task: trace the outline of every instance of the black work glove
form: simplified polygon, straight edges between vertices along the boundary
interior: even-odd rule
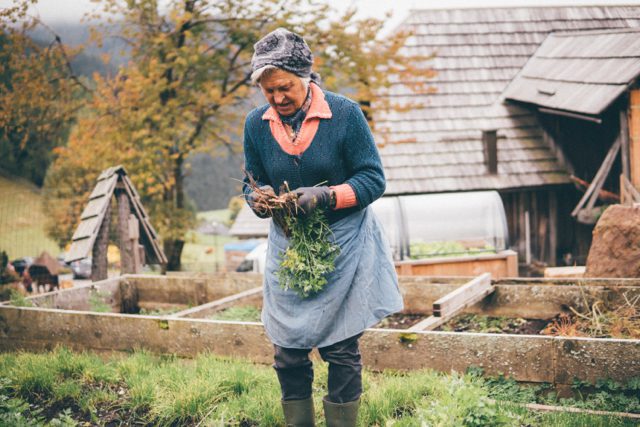
[[[315,209],[320,209],[324,210],[328,208],[330,204],[331,189],[327,186],[320,186],[316,187],[300,187],[294,191],[298,198],[297,200],[298,210],[298,216],[304,218],[309,216]]]
[[[270,209],[266,209],[262,204],[266,203],[268,199],[272,197],[276,197],[275,193],[272,187],[268,185],[266,185],[259,187],[260,192],[256,191],[255,190],[248,194],[246,198],[248,204],[253,211],[258,217],[262,218],[266,218],[271,217],[272,214]]]

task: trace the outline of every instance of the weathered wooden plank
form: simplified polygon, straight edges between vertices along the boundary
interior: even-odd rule
[[[91,200],[95,198],[102,197],[106,196],[111,197],[116,183],[119,175],[115,174],[103,180],[99,181],[91,194],[89,198]]]
[[[223,274],[172,275],[166,276],[138,275],[125,275],[138,289],[140,301],[151,301],[163,303],[179,303],[193,306],[222,298],[260,286],[262,282],[262,276],[257,274],[243,273],[225,273]]]
[[[544,382],[553,382],[554,376],[552,366],[553,338],[543,337],[461,333],[427,332],[404,333],[397,331],[375,329],[367,331],[361,340],[360,346],[365,366],[375,369],[394,369],[407,370],[427,368],[445,372],[463,372],[471,366],[480,367],[489,375],[503,374],[519,381]]]
[[[495,291],[481,302],[471,307],[466,308],[461,312],[481,314],[492,316],[501,316],[534,319],[550,319],[570,306],[580,310],[588,310],[585,302],[601,300],[606,307],[615,307],[620,304],[624,304],[623,294],[627,293],[628,297],[632,298],[640,294],[640,286],[623,286],[613,281],[601,281],[599,286],[576,285],[580,280],[565,281],[572,284],[553,285],[553,280],[539,280],[514,285],[509,283],[495,285]],[[437,300],[455,289],[458,285],[450,283],[433,283],[427,282],[423,284],[416,280],[409,282],[404,282],[401,277],[400,287],[405,307],[403,313],[432,315],[432,304]],[[615,284],[614,286],[605,286],[605,282]]]
[[[103,213],[106,208],[107,204],[109,204],[111,200],[111,194],[107,194],[90,200],[87,204],[81,215],[81,219],[84,220],[94,217],[99,216]]]
[[[495,290],[491,283],[491,277],[490,273],[486,273],[475,278],[442,297],[433,303],[433,315],[423,320],[409,328],[409,332],[433,330],[446,323],[466,308],[478,303]]]
[[[273,361],[273,347],[267,337],[261,324],[248,322],[226,322],[196,319],[168,319],[164,317],[107,313],[91,313],[75,311],[8,307],[0,312],[0,351],[8,351],[20,349],[31,350],[46,349],[61,345],[77,350],[99,350],[130,351],[136,349],[145,349],[159,353],[165,353],[188,357],[192,357],[200,353],[209,352],[219,355],[249,359],[261,363],[269,363]]]
[[[402,276],[412,275],[425,276],[476,276],[485,272],[490,272],[492,276],[501,278],[517,276],[517,253],[510,250],[506,250],[496,254],[485,254],[452,258],[443,257],[418,260],[411,260],[396,262],[395,264],[397,273]]]
[[[572,216],[576,217],[579,211],[584,207],[588,210],[593,208],[599,192],[603,185],[616,157],[618,151],[620,148],[621,142],[618,138],[612,145],[591,183],[580,200],[577,205],[571,213]]]
[[[392,369],[406,370],[428,368],[446,372],[463,372],[470,366],[481,367],[487,375],[503,374],[518,381],[569,384],[576,378],[590,381],[606,377],[620,382],[640,374],[640,340],[620,340],[464,333],[425,332],[407,333],[406,331],[371,329],[364,334],[360,345],[365,365],[375,370]],[[226,356],[247,358],[260,363],[272,363],[272,347],[260,323],[213,321],[209,320],[126,315],[110,313],[95,313],[22,307],[0,306],[0,351],[48,349],[60,344],[76,349],[128,351],[141,348],[160,353],[168,353],[190,357],[203,351]]]
[[[83,219],[78,226],[72,237],[72,241],[77,241],[82,239],[89,238],[93,235],[96,234],[102,218],[98,216],[94,216],[94,217]]]
[[[196,318],[205,318],[215,313],[230,307],[240,305],[262,305],[262,288],[261,286],[236,294],[192,308],[172,314],[171,317]]]
[[[568,277],[579,278],[584,276],[586,266],[566,266],[564,267],[548,267],[544,269],[544,278],[564,278]]]
[[[574,337],[556,337],[557,344],[555,348],[556,374],[556,382],[560,383],[569,384],[576,378],[594,383],[599,379],[616,378],[624,383],[635,377],[640,377],[640,340],[606,339],[597,339]]]
[[[84,239],[81,239],[73,242],[65,258],[65,262],[72,262],[81,259],[86,258],[89,254],[95,240],[95,236],[91,236]]]
[[[436,329],[449,321],[454,316],[439,317],[432,315],[425,319],[424,319],[411,327],[407,330],[408,332],[427,331],[435,330]]]
[[[32,296],[27,298],[35,307],[61,309],[70,310],[85,310],[87,311],[91,309],[90,299],[91,295],[97,293],[102,299],[106,303],[112,306],[113,311],[118,312],[120,306],[119,297],[117,293],[120,280],[119,276],[100,281],[74,287]]]
[[[439,317],[450,317],[464,308],[476,303],[495,290],[491,284],[491,273],[484,273],[448,294],[433,303],[433,315]]]

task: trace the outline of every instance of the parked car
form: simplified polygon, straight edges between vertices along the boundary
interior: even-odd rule
[[[85,258],[83,259],[71,262],[71,269],[73,273],[73,279],[89,279],[91,276],[92,258]]]
[[[250,252],[246,255],[244,259],[236,270],[238,272],[245,272],[264,273],[266,263],[267,241],[261,243],[257,246]]]

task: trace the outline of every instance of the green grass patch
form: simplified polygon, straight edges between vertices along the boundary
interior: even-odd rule
[[[189,425],[218,426],[283,426],[278,382],[272,368],[243,361],[206,355],[187,360],[168,356],[158,356],[143,352],[103,357],[90,353],[76,353],[59,348],[46,354],[8,353],[0,354],[0,425],[22,426],[59,425],[142,425],[175,426]],[[428,371],[374,373],[365,370],[363,378],[364,389],[358,426],[630,426],[635,424],[629,420],[592,415],[533,412],[513,404],[493,403],[493,399],[512,402],[527,402],[536,396],[503,379],[492,382],[479,376],[477,372],[449,375]],[[318,426],[324,425],[321,399],[326,392],[327,366],[317,361],[314,395]],[[601,383],[602,391],[612,392],[615,385]],[[608,406],[596,409],[612,409]]]
[[[462,242],[452,241],[427,242],[417,241],[412,241],[410,244],[410,259],[417,259],[439,257],[456,257],[472,255],[489,254],[495,254],[496,250],[493,246],[486,244],[481,246],[479,242],[470,243],[466,244]]]
[[[216,313],[208,317],[210,318],[208,319],[217,320],[246,321],[247,322],[261,322],[261,311],[259,308],[252,306],[234,306]]]
[[[57,244],[46,235],[44,226],[46,218],[42,206],[42,199],[39,189],[26,181],[9,179],[0,175],[0,250],[5,250],[11,259],[27,256],[35,257],[45,250],[54,256],[60,252]]]
[[[215,236],[202,234],[195,231],[190,231],[187,235],[181,258],[183,266],[183,270],[187,271],[202,272],[217,272],[222,270],[225,264],[224,245],[227,243],[239,241],[235,238],[230,236]]]

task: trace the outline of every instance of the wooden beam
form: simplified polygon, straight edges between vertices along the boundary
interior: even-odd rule
[[[109,237],[109,229],[111,214],[111,207],[109,202],[106,207],[103,219],[94,244],[92,250],[92,261],[91,280],[95,282],[107,279],[108,275],[107,269],[108,267],[108,261],[107,257]]]
[[[115,190],[118,209],[118,235],[120,254],[121,270],[121,274],[136,273],[133,267],[133,258],[134,256],[130,242],[129,223],[129,216],[131,212],[131,208],[128,195],[122,182],[119,182]]]
[[[640,189],[640,89],[635,89],[630,91],[629,114],[629,121],[630,145],[629,149],[630,175],[630,181],[636,189]]]
[[[409,328],[407,332],[427,331],[431,331],[436,329],[449,321],[454,316],[441,317],[437,317],[432,315],[423,320]]]
[[[621,181],[621,194],[624,194],[624,204],[632,205],[635,203],[640,203],[640,193],[626,177],[622,174],[620,177]]]
[[[490,273],[484,273],[439,299],[433,303],[433,315],[423,320],[409,329],[410,332],[419,331],[433,330],[447,322],[465,309],[479,302],[494,291],[494,287],[491,284],[491,277]]]
[[[494,288],[491,284],[491,273],[484,273],[465,284],[454,291],[439,299],[433,305],[433,315],[439,317],[444,317],[460,311],[464,308],[477,302],[492,292]]]
[[[548,210],[549,220],[549,264],[552,266],[556,266],[557,256],[558,228],[558,205],[557,192],[551,190],[548,194],[548,204],[549,212]]]
[[[255,288],[214,301],[195,307],[190,308],[173,314],[169,317],[180,318],[178,317],[189,318],[204,318],[210,315],[236,305],[238,305],[244,301],[249,301],[253,302],[257,299],[262,300],[262,286]]]
[[[368,329],[362,337],[360,347],[364,364],[372,370],[395,369],[406,370],[427,368],[445,372],[463,372],[470,366],[482,367],[486,375],[504,375],[517,381],[562,384],[572,384],[575,378],[591,382],[604,378],[622,382],[640,375],[640,340],[575,338],[498,334],[443,332],[409,332],[398,330]],[[3,332],[0,336],[0,351],[33,350],[46,350],[61,345],[77,350],[129,351],[142,348],[152,352],[192,357],[205,352],[223,356],[247,359],[266,364],[273,363],[273,347],[260,323],[252,322],[233,322],[106,313],[94,313],[22,307],[0,306],[0,320]]]
[[[593,208],[598,195],[613,164],[621,144],[620,138],[616,140],[610,148],[602,164],[596,174],[589,187],[571,214],[572,216],[576,217],[586,204],[586,208],[589,209]]]
[[[630,148],[629,133],[628,112],[626,108],[622,108],[619,112],[620,131],[618,137],[621,141],[621,152],[622,174],[629,180],[631,175],[630,170]]]

